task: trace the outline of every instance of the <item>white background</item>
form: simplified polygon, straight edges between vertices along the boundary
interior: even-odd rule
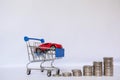
[[[23,39],[26,35],[30,37],[44,38],[46,42],[54,42],[62,44],[65,49],[65,57],[57,62],[60,62],[57,64],[72,65],[70,64],[77,65],[84,63],[91,63],[94,61],[102,61],[104,56],[105,57],[114,57],[115,63],[120,63],[120,0],[0,0],[0,54],[0,66],[25,66],[28,61],[27,52],[25,43]]]

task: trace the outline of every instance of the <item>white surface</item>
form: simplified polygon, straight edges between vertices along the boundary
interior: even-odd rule
[[[26,64],[28,59],[26,51],[26,46],[24,40],[23,42],[23,37],[26,35],[33,37],[45,38],[46,42],[52,42],[61,43],[65,49],[65,56],[63,59],[58,61],[57,64],[61,65],[65,64],[66,65],[79,65],[82,63],[86,62],[91,63],[94,61],[102,61],[104,56],[109,56],[114,57],[114,62],[118,64],[120,63],[120,0],[103,0],[105,1],[99,0],[58,0],[60,1],[52,0],[0,0],[0,54],[0,66],[21,66]]]
[[[76,78],[74,77],[66,78],[62,77],[58,78],[49,77],[51,78],[46,77],[46,73],[42,74],[38,72],[34,72],[29,76],[28,77],[25,73],[25,66],[24,68],[20,68],[20,66],[24,66],[27,63],[28,59],[27,55],[25,42],[23,41],[23,37],[26,35],[32,37],[45,38],[46,42],[52,42],[61,43],[65,49],[65,56],[63,59],[59,60],[56,61],[55,64],[64,70],[69,66],[76,66],[88,64],[92,64],[93,61],[103,61],[103,57],[107,56],[114,57],[114,63],[118,65],[120,65],[120,0],[65,0],[0,0],[0,55],[0,79],[3,80],[40,80],[50,80],[48,79],[55,80],[67,80],[65,79],[72,80],[119,80],[120,78],[120,74],[119,67],[116,68],[115,76],[113,77],[85,77]],[[12,68],[9,66],[18,66]]]
[[[107,76],[97,77],[93,76],[91,77],[87,76],[89,77],[81,76],[83,77],[56,77],[50,76],[52,77],[47,77],[46,72],[41,73],[39,70],[32,70],[31,75],[26,75],[26,71],[25,67],[0,67],[0,79],[3,80],[62,80],[60,79],[65,80],[119,80],[120,78],[120,71],[119,70],[120,66],[115,66],[114,72],[114,76],[112,77],[105,77]],[[70,68],[71,67],[66,67],[66,69]],[[66,71],[65,69],[64,72]],[[63,70],[62,68],[61,70]]]

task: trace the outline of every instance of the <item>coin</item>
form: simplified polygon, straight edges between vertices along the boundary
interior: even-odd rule
[[[61,74],[65,77],[67,77],[71,76],[73,75],[69,72],[65,72]]]

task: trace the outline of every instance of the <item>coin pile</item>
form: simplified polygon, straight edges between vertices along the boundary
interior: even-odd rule
[[[63,75],[61,76],[68,77],[72,76],[73,75],[69,72],[65,72],[61,74]]]
[[[93,62],[93,75],[96,76],[102,76],[102,62]]]
[[[106,57],[102,58],[104,59],[104,75],[107,76],[113,76],[113,57]]]
[[[83,68],[83,76],[94,76],[92,75],[97,76],[102,76],[103,74],[103,69],[104,71],[104,76],[113,76],[113,66],[114,68],[113,61],[113,57],[104,57],[103,59],[103,63],[102,61],[95,61],[93,62],[93,66],[91,65],[84,65]],[[82,71],[79,69],[72,69],[72,73],[70,72],[65,72],[61,74],[59,74],[59,70],[55,75],[52,76],[62,76],[67,77],[74,76],[79,77],[77,76],[82,76]],[[104,64],[104,68],[103,66]]]
[[[86,76],[92,76],[93,72],[93,66],[87,65],[86,64],[83,68],[83,75]]]
[[[82,76],[82,74],[81,70],[77,69],[74,69],[72,70],[73,76]]]

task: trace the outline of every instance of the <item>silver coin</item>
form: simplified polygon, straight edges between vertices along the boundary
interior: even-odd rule
[[[73,75],[69,72],[65,72],[61,74],[63,75],[61,76],[68,77],[72,76]]]

